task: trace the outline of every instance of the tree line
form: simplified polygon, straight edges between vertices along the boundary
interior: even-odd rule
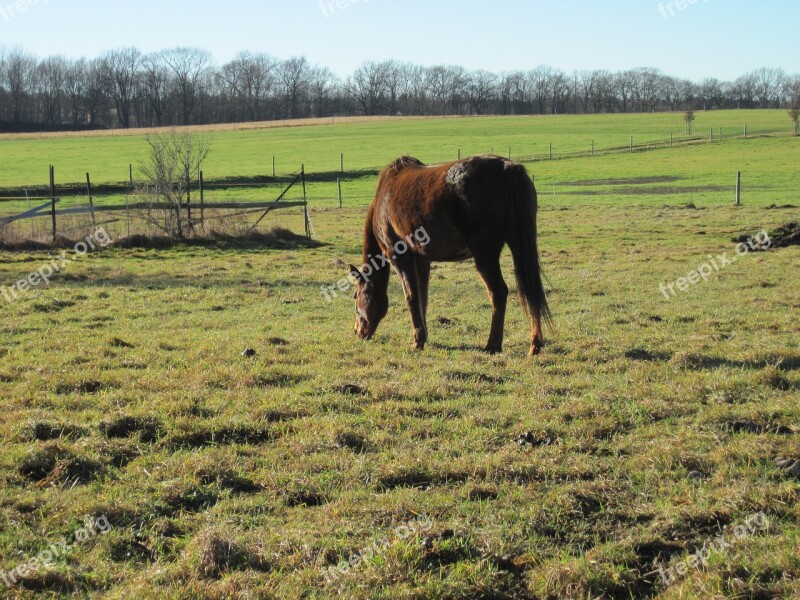
[[[654,68],[645,67],[617,72],[598,70],[569,72],[541,65],[530,70],[498,73],[446,65],[424,66],[396,61],[367,61],[343,80],[326,67],[311,64],[302,55],[283,59],[266,54],[242,53],[219,67],[209,52],[195,48],[176,48],[146,55],[135,48],[114,49],[92,59],[52,56],[40,59],[22,49],[0,50],[0,130],[9,131],[147,127],[240,122],[334,116],[373,115],[591,114],[741,108],[790,108],[800,103],[800,75],[790,75],[778,68],[760,68],[729,82],[711,78],[698,82],[670,76]]]

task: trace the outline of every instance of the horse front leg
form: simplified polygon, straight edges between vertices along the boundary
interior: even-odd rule
[[[427,313],[429,297],[429,290],[431,267],[431,262],[425,259],[419,258],[416,261],[417,280],[421,305],[423,321],[427,325]]]
[[[397,257],[394,266],[402,285],[412,321],[414,341],[414,349],[423,350],[428,337],[425,315],[425,303],[427,299],[427,285],[421,286],[416,261],[412,256]]]

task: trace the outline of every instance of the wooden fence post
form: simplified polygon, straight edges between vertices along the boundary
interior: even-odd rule
[[[199,172],[199,187],[200,209],[200,219],[201,227],[205,232],[204,219],[204,174],[201,169]]]
[[[311,228],[310,217],[308,209],[308,202],[307,198],[306,185],[305,170],[304,163],[301,167],[301,178],[303,194],[303,199],[305,227],[307,237],[311,240]]]
[[[274,154],[272,157],[272,177],[275,178],[276,178],[276,160]]]
[[[552,143],[553,142],[549,143],[549,159],[552,159]]]
[[[633,136],[630,136],[630,151],[633,152]]]
[[[133,164],[129,163],[129,192],[132,193],[133,189],[133,173],[132,165]]]
[[[344,154],[342,153],[340,153],[340,172],[343,176],[344,174]]]
[[[736,188],[736,206],[741,206],[741,171],[737,171]]]
[[[190,228],[192,227],[191,222],[191,181],[190,170],[189,166],[186,166],[185,175],[186,184],[187,204],[187,221]]]
[[[93,194],[91,182],[90,178],[90,174],[88,171],[86,174],[87,190],[88,198],[91,214],[91,216],[94,228],[97,229],[96,217],[95,214],[93,200]]]
[[[339,208],[342,208],[343,204],[342,186],[341,182],[341,178],[337,177],[338,195],[338,200]]]
[[[49,173],[50,182],[51,202],[52,233],[53,246],[56,246],[57,236],[56,206],[56,194],[55,183],[54,166],[50,164]]]

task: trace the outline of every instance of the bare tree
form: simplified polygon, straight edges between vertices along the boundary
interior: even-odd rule
[[[83,97],[88,125],[92,126],[96,126],[98,122],[98,116],[101,110],[107,103],[107,99],[105,95],[105,91],[103,75],[103,64],[101,59],[95,59],[86,63],[85,73],[84,98]]]
[[[386,61],[380,64],[380,68],[384,74],[384,85],[389,105],[388,109],[389,115],[396,115],[398,112],[398,100],[403,84],[403,70],[401,65],[395,61]]]
[[[779,69],[762,68],[755,71],[751,74],[755,93],[761,108],[771,108],[779,103],[780,92],[785,78],[785,73]]]
[[[76,126],[85,121],[85,104],[84,99],[86,94],[87,68],[87,61],[83,58],[68,64],[66,69],[64,81],[64,90],[66,106],[66,115],[71,125]]]
[[[183,125],[190,125],[201,85],[212,63],[211,54],[206,50],[195,48],[180,47],[171,50],[163,51],[161,58],[172,73],[180,99],[180,117]]]
[[[426,114],[427,110],[428,93],[428,89],[426,85],[426,72],[425,68],[419,65],[409,64],[405,64],[402,71],[405,91],[409,99],[409,104],[412,112],[419,115]]]
[[[211,147],[210,137],[184,132],[173,131],[169,134],[148,136],[146,140],[149,146],[148,157],[139,165],[148,185],[156,200],[147,217],[150,222],[172,237],[182,241],[192,228],[192,224],[184,213],[184,203],[188,197],[190,181],[198,176],[201,164],[209,154]]]
[[[796,104],[792,109],[788,111],[789,116],[793,123],[793,133],[795,136],[800,135],[800,108]]]
[[[311,102],[311,115],[317,117],[322,117],[327,113],[333,92],[338,83],[338,79],[327,67],[316,67],[310,70],[309,81],[309,90]]]
[[[296,118],[298,112],[298,108],[301,98],[307,90],[310,67],[305,56],[301,57],[293,57],[281,63],[278,69],[278,73],[282,89],[284,108],[286,118],[291,119]]]
[[[148,54],[142,61],[142,71],[141,80],[144,90],[147,102],[155,118],[155,126],[163,126],[170,80],[170,74],[169,69],[163,60],[162,53]]]
[[[491,101],[495,96],[495,91],[497,80],[497,76],[486,71],[479,70],[469,76],[468,82],[466,88],[466,93],[473,111],[478,115],[484,115]]]
[[[687,110],[684,114],[683,118],[684,118],[686,129],[686,133],[691,136],[692,133],[693,123],[696,118],[695,112],[691,110]]]
[[[545,114],[546,110],[546,103],[550,97],[551,93],[552,77],[553,69],[545,65],[541,65],[533,69],[529,74],[529,78],[531,82],[533,95],[536,104],[537,114]]]
[[[138,81],[139,69],[142,63],[142,54],[137,48],[131,48],[112,50],[103,55],[102,60],[104,78],[106,89],[115,106],[119,123],[122,128],[131,128],[131,109],[134,92]]]
[[[11,106],[11,119],[15,124],[20,122],[24,119],[25,101],[33,92],[36,75],[36,59],[32,56],[17,48],[10,52],[6,60],[6,73],[5,77]]]
[[[559,110],[562,105],[564,97],[568,94],[569,84],[566,74],[560,70],[552,70],[551,72],[549,88],[550,94],[551,114],[557,114],[560,112],[566,112],[566,110]]]
[[[629,109],[635,83],[636,75],[635,71],[631,70],[627,70],[616,75],[614,79],[614,87],[619,107],[622,113],[627,113]]]
[[[67,62],[63,57],[55,56],[41,61],[37,68],[37,89],[41,102],[45,124],[51,127],[61,125],[61,112],[65,80],[67,72]]]
[[[386,73],[383,66],[372,61],[367,61],[357,69],[346,83],[346,91],[356,102],[361,112],[368,116],[377,114],[379,107],[385,100],[386,82]]]

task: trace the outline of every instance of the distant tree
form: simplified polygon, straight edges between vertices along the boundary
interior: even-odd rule
[[[328,113],[338,81],[337,77],[327,67],[315,67],[310,70],[309,79],[310,113],[312,117],[323,117]]]
[[[784,72],[780,69],[766,68],[762,68],[753,72],[751,76],[753,81],[756,96],[759,102],[760,108],[770,108],[778,104],[780,100],[781,90],[786,77]]]
[[[800,108],[796,104],[788,113],[793,123],[793,130],[795,136],[800,135]]]
[[[696,118],[696,116],[693,110],[687,110],[683,116],[686,126],[686,133],[690,136],[692,133],[693,123]]]
[[[388,114],[393,116],[398,114],[399,110],[399,99],[402,92],[404,81],[404,75],[402,65],[396,61],[390,60],[381,63],[380,67],[384,74],[384,84],[388,105]]]
[[[529,81],[531,82],[532,94],[535,101],[536,109],[536,114],[545,114],[546,110],[546,103],[550,95],[551,77],[554,69],[544,65],[540,65],[533,69],[528,75]]]
[[[192,224],[184,213],[183,206],[188,197],[190,181],[198,176],[200,166],[210,152],[211,142],[210,137],[184,132],[173,131],[168,134],[157,134],[146,138],[149,149],[148,157],[140,164],[140,169],[145,178],[148,190],[155,198],[154,205],[147,215],[147,220],[175,239],[183,240],[192,228]]]
[[[180,117],[183,125],[188,125],[192,123],[192,118],[203,81],[212,62],[211,55],[208,51],[196,48],[188,48],[182,47],[163,52],[161,59],[170,70],[174,79],[178,93],[180,108]]]
[[[138,81],[139,73],[143,58],[139,49],[131,48],[112,50],[102,56],[102,67],[106,91],[113,101],[116,109],[118,121],[121,127],[126,129],[131,126],[131,111],[133,98]]]
[[[278,74],[282,90],[284,109],[284,116],[289,119],[299,118],[298,110],[301,100],[307,92],[310,67],[306,58],[304,57],[293,57],[281,63],[278,69]]]
[[[65,74],[64,83],[64,90],[66,107],[65,108],[66,117],[71,125],[76,126],[85,121],[85,101],[87,82],[87,63],[86,59],[82,58],[68,64]]]
[[[15,123],[19,123],[27,117],[26,112],[33,114],[27,101],[33,92],[36,79],[36,72],[37,62],[35,58],[19,49],[13,49],[5,59],[5,69],[4,78],[8,91],[11,107],[10,112],[11,120]]]
[[[55,127],[61,124],[62,101],[64,96],[64,87],[68,66],[66,60],[58,55],[41,61],[37,68],[37,89],[42,108],[45,124],[51,127]]]
[[[489,105],[495,96],[497,77],[493,74],[486,71],[478,71],[470,75],[466,88],[466,94],[471,106],[473,112],[478,115],[482,115],[486,113]]]
[[[154,117],[154,125],[159,126],[164,125],[164,118],[167,105],[167,97],[169,92],[170,74],[168,67],[164,62],[161,53],[154,53],[146,56],[143,61],[141,79],[148,105]]]
[[[385,99],[386,83],[386,73],[384,66],[372,61],[367,61],[360,66],[346,82],[346,91],[356,102],[359,112],[367,116],[376,115],[381,104]]]
[[[100,119],[101,110],[103,110],[104,119],[108,116],[107,112],[108,102],[105,92],[103,73],[103,64],[101,59],[95,59],[86,63],[84,75],[83,99],[86,118],[88,125],[93,126],[97,126]]]

